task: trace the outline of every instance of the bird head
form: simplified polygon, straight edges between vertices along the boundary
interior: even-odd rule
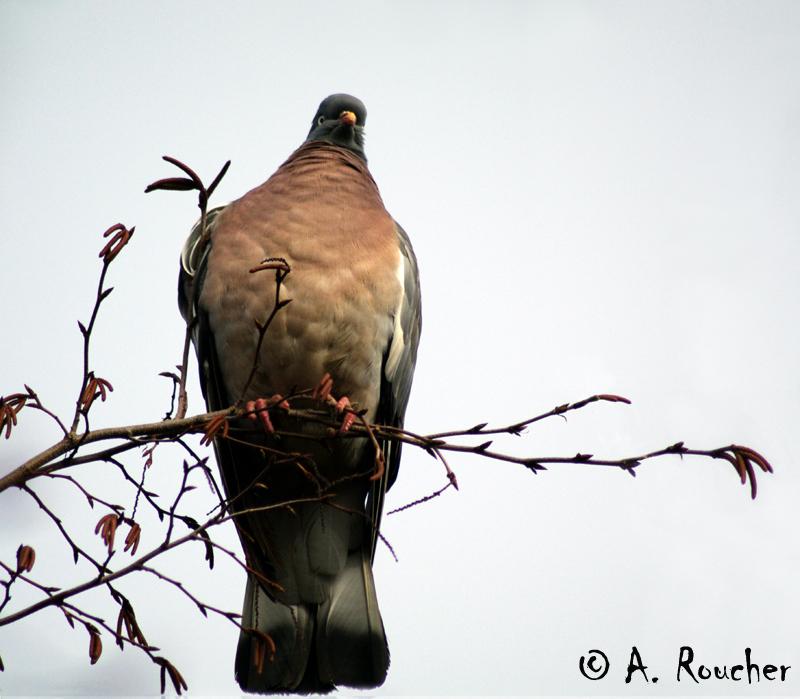
[[[314,117],[306,142],[317,141],[326,141],[345,148],[355,153],[366,162],[366,157],[364,151],[364,125],[366,118],[366,109],[363,103],[355,97],[345,94],[334,94],[322,101],[317,112]]]

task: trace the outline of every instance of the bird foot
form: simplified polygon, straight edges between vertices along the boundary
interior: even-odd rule
[[[312,398],[325,403],[334,407],[337,412],[340,413],[347,411],[344,416],[340,430],[340,434],[346,434],[352,426],[356,418],[356,414],[351,403],[347,397],[343,397],[337,401],[330,393],[333,386],[333,380],[328,373],[325,373],[321,380],[314,389],[312,393]]]
[[[245,406],[248,419],[254,421],[259,420],[264,428],[270,434],[276,432],[269,416],[269,410],[276,407],[286,410],[290,409],[289,403],[281,395],[277,394],[268,400],[259,398],[254,401],[248,401]]]
[[[327,399],[327,402],[332,405],[338,413],[345,412],[340,430],[340,434],[343,435],[347,433],[352,426],[357,416],[347,396],[343,397],[337,401],[330,394]]]

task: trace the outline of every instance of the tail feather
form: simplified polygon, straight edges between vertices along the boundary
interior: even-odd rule
[[[244,605],[242,625],[269,635],[277,648],[273,662],[265,660],[260,674],[254,662],[257,639],[242,631],[236,662],[236,679],[245,691],[263,693],[287,692],[302,693],[331,691],[337,685],[364,688],[379,687],[385,680],[389,662],[388,648],[378,607],[371,565],[371,541],[365,531],[363,488],[341,487],[334,503],[299,503],[291,510],[281,508],[265,512],[253,525],[254,537],[263,546],[251,551],[250,560],[261,574],[278,584],[282,589],[266,588],[254,575],[249,577]]]
[[[297,693],[327,693],[339,685],[362,688],[375,688],[385,681],[389,663],[389,653],[378,605],[369,556],[363,547],[349,553],[344,568],[332,583],[329,598],[321,605],[306,604],[288,605],[273,600],[252,576],[248,581],[243,612],[242,626],[255,628],[271,637],[276,647],[273,663],[266,659],[259,675],[255,662],[255,639],[247,633],[241,632],[236,660],[236,679],[244,691],[260,693],[290,692]]]
[[[369,557],[364,547],[349,553],[344,569],[332,585],[330,598],[318,608],[316,642],[320,677],[323,681],[352,687],[371,688],[379,686],[385,681],[389,663],[389,653],[383,625],[378,607],[373,576]]]
[[[255,639],[244,631],[240,635],[235,666],[236,679],[242,689],[249,692],[266,693],[295,690],[301,683],[305,675],[313,642],[314,613],[307,605],[286,605],[272,600],[253,577],[249,575],[244,602],[242,624],[243,628],[254,628],[269,635],[275,644],[275,655],[272,663],[267,655],[259,675],[255,660]],[[309,691],[325,691],[325,687],[313,688]]]

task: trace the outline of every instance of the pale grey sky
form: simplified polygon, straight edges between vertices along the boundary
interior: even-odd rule
[[[422,274],[424,326],[417,373],[406,425],[417,432],[513,422],[599,392],[625,395],[633,405],[595,405],[500,444],[516,454],[547,456],[587,452],[616,459],[684,441],[696,449],[743,443],[764,453],[777,472],[761,478],[755,503],[726,462],[677,457],[644,463],[636,479],[612,470],[570,465],[533,475],[520,467],[452,457],[461,490],[386,519],[384,532],[400,559],[379,551],[375,579],[393,658],[381,696],[436,694],[800,694],[800,539],[798,440],[800,385],[800,8],[795,2],[404,2],[1,2],[0,13],[0,172],[2,313],[0,394],[32,386],[52,410],[68,415],[79,385],[81,345],[76,319],[88,320],[96,284],[102,231],[120,220],[137,232],[109,274],[115,290],[100,315],[92,365],[116,390],[94,413],[94,426],[146,422],[164,415],[170,387],[157,374],[178,364],[184,330],[176,305],[177,256],[197,213],[194,194],[142,193],[147,183],[174,174],[161,155],[181,158],[209,181],[228,158],[233,162],[215,201],[230,201],[265,180],[303,139],[320,99],[340,90],[360,97],[368,108],[366,155],[388,208],[413,239]],[[0,693],[51,695],[157,694],[157,668],[130,648],[121,654],[107,635],[99,664],[88,666],[88,637],[51,610],[0,631]],[[237,695],[233,666],[237,632],[230,624],[204,618],[177,594],[141,578],[127,583],[145,634],[184,673],[192,695]],[[23,493],[9,493],[0,504],[0,560],[11,561],[20,542],[37,548],[36,578],[46,584],[77,574],[53,527]],[[232,566],[205,567],[200,550],[187,550],[168,565],[211,604],[239,611],[245,580]],[[746,646],[758,664],[792,665],[785,682],[676,681],[679,649],[692,646],[699,666],[743,664]],[[443,469],[424,454],[408,450],[388,507],[400,506],[443,485]],[[25,413],[11,440],[0,440],[0,474],[58,438],[46,419]],[[67,489],[44,488],[97,551],[101,544],[90,532],[99,515]],[[147,484],[165,495],[178,476],[181,455],[162,451]],[[598,683],[580,676],[578,659],[595,647],[609,655],[612,671]],[[657,685],[623,681],[632,646],[637,646]],[[113,494],[119,479],[97,466],[84,476]],[[198,519],[212,506],[211,494],[196,490]],[[193,378],[190,410],[202,411],[199,387]],[[99,595],[99,607],[112,623],[117,613]],[[35,598],[19,589],[14,606]]]

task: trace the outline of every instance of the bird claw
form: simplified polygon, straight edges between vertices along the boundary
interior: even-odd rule
[[[269,434],[273,434],[275,430],[270,418],[268,411],[272,408],[277,407],[286,410],[290,409],[289,403],[281,395],[277,394],[268,400],[259,398],[254,401],[248,401],[246,405],[247,418],[253,421],[259,420],[264,428]]]
[[[338,434],[343,435],[347,433],[354,423],[357,416],[349,400],[346,396],[337,401],[331,394],[333,384],[333,380],[329,373],[325,373],[321,380],[314,389],[312,393],[312,399],[318,400],[334,407],[339,414],[346,411]]]
[[[354,423],[357,416],[348,397],[343,397],[337,401],[334,397],[328,394],[325,400],[330,405],[339,413],[345,413],[339,433],[341,435],[346,434],[350,429]]]
[[[356,418],[356,414],[351,412],[345,415],[341,426],[340,433],[343,435],[347,433],[354,423]]]

